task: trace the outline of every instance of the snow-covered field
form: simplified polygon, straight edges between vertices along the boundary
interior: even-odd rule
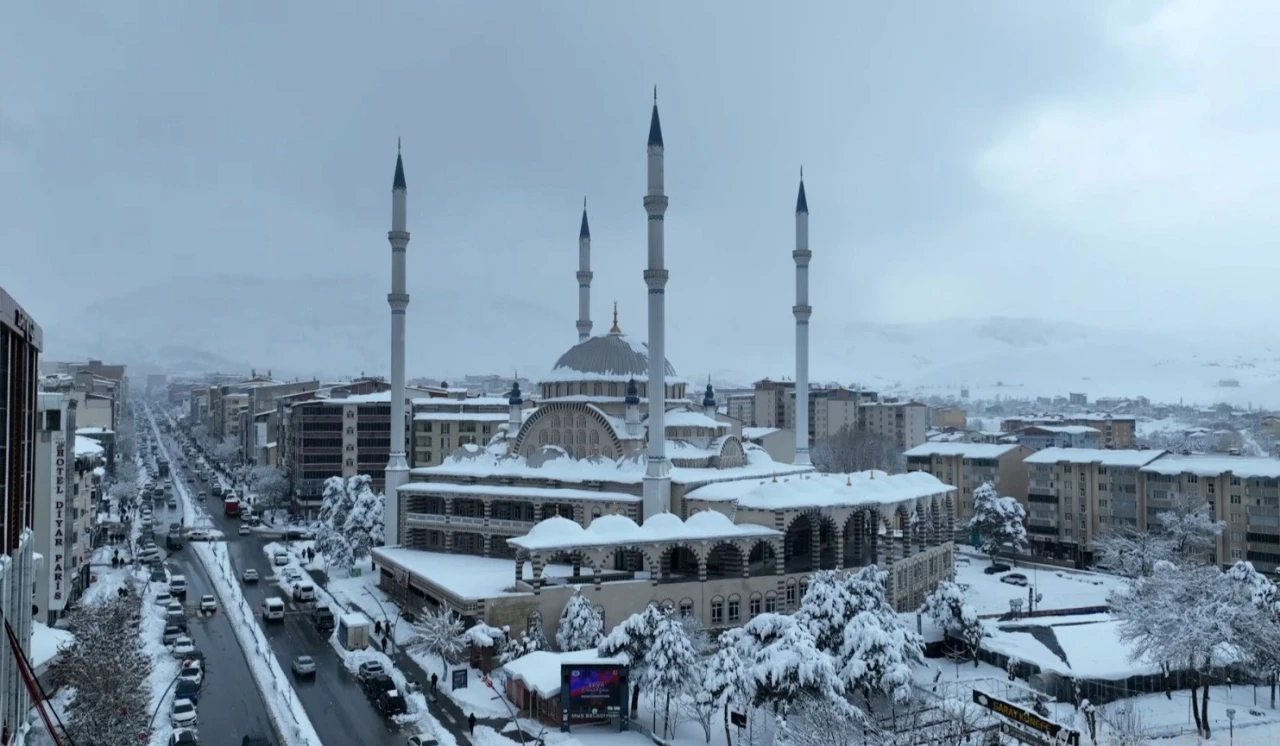
[[[1065,609],[1104,605],[1111,591],[1121,586],[1124,581],[1115,576],[1089,572],[1032,566],[1028,567],[1014,567],[1013,571],[1025,575],[1030,583],[1043,597],[1037,609]],[[1010,609],[1009,600],[1016,599],[1027,600],[1028,588],[1002,582],[999,575],[986,575],[982,570],[991,563],[987,557],[966,548],[960,548],[957,553],[956,582],[968,587],[967,597],[980,615],[1007,613]]]
[[[293,688],[292,681],[282,670],[238,583],[234,579],[234,573],[225,545],[193,542],[192,547],[214,586],[214,590],[237,638],[255,680],[263,696],[264,703],[279,732],[288,742],[288,746],[313,746],[321,741]],[[207,515],[190,494],[184,482],[176,477],[171,480],[188,516]],[[152,418],[150,427],[158,440],[161,436]],[[168,456],[163,440],[159,440],[161,452]]]

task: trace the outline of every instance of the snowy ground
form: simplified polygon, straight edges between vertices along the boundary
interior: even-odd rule
[[[1124,583],[1123,579],[1106,574],[1036,566],[1014,567],[1012,571],[1025,575],[1031,586],[1044,596],[1037,609],[1064,609],[1105,605],[1110,592]],[[980,615],[1007,613],[1010,609],[1009,600],[1017,598],[1025,602],[1028,596],[1028,588],[1002,582],[999,575],[987,575],[982,571],[991,564],[989,558],[962,546],[957,552],[956,565],[956,582],[968,588],[968,598]]]

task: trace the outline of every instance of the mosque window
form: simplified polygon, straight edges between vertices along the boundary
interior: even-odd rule
[[[574,434],[572,430],[565,430],[565,445],[574,445]]]
[[[789,579],[786,583],[786,603],[788,607],[793,607],[796,605],[798,596],[797,593],[797,586],[794,579]]]
[[[601,396],[603,392],[602,391],[602,385],[600,382],[593,383],[594,396]]]
[[[749,601],[749,616],[753,618],[761,613],[762,595],[758,592],[756,592],[751,594]]]
[[[769,591],[766,595],[765,600],[765,613],[777,613],[777,599],[776,595],[773,591]]]
[[[561,425],[561,419],[559,415],[553,415],[551,419],[551,426],[558,429]]]
[[[539,434],[539,442],[542,446],[548,444],[549,440],[549,435],[548,431],[544,429]]]
[[[577,442],[581,444],[587,444],[587,435],[585,430],[579,429],[577,435]],[[579,427],[583,427],[585,423],[581,421],[580,417]]]
[[[560,438],[560,434],[558,430],[552,430],[550,434],[550,441],[552,445],[560,445],[561,440]]]
[[[729,596],[728,603],[728,621],[731,623],[737,623],[740,619],[740,597],[736,594]]]
[[[724,601],[722,597],[716,596],[711,601],[711,625],[722,625],[724,622]]]
[[[575,453],[577,458],[582,459],[586,458],[586,450],[584,446],[580,445],[576,447]]]
[[[681,617],[685,617],[692,616],[693,612],[693,603],[692,599],[686,598],[681,600],[679,607],[679,610]]]
[[[577,418],[577,428],[586,428],[586,419],[584,415],[579,414]]]
[[[609,383],[608,386],[608,395],[612,397],[616,397],[621,395],[620,390],[619,384],[615,383]]]
[[[592,429],[589,434],[589,441],[588,441],[590,445],[599,445],[599,431]]]

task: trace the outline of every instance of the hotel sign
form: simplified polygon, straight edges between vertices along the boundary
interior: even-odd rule
[[[51,475],[52,493],[51,497],[50,544],[50,579],[48,609],[57,611],[65,608],[67,601],[67,585],[65,569],[67,554],[67,493],[66,489],[67,477],[67,445],[65,432],[54,432],[52,436],[53,444]]]
[[[1080,746],[1081,733],[1042,717],[1036,713],[974,689],[972,694],[973,702],[1011,720],[1025,728],[1036,731],[1049,737],[1056,743],[1071,746]]]

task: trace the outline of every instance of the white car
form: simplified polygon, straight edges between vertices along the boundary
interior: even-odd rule
[[[210,534],[207,530],[201,529],[192,529],[187,534],[189,539],[193,541],[201,541],[210,539]]]
[[[250,535],[252,532],[249,526],[241,523],[237,530],[238,535],[243,536]]]
[[[247,568],[242,573],[242,581],[245,583],[257,583],[259,580],[259,574],[255,568]]]
[[[176,600],[170,600],[166,606],[166,614],[182,614],[184,610],[182,604]]]
[[[303,578],[301,572],[295,568],[289,567],[284,570],[282,574],[285,579],[290,582],[300,582]]]
[[[192,639],[187,636],[180,636],[174,644],[172,651],[173,657],[180,659],[192,653],[196,648]]]
[[[182,727],[191,727],[197,725],[197,712],[194,702],[188,699],[178,699],[173,702],[171,710],[171,723],[175,728]]]
[[[273,562],[275,566],[283,566],[287,565],[289,561],[289,557],[287,553],[282,551],[276,551],[273,556]]]
[[[206,594],[201,596],[199,609],[203,613],[212,613],[217,611],[217,603],[215,597],[209,594]]]
[[[163,590],[156,596],[155,603],[160,606],[167,607],[173,600],[172,596],[167,590]]]
[[[201,685],[203,678],[203,665],[201,661],[192,659],[184,662],[181,670],[179,674],[178,679],[192,682],[198,686]]]

